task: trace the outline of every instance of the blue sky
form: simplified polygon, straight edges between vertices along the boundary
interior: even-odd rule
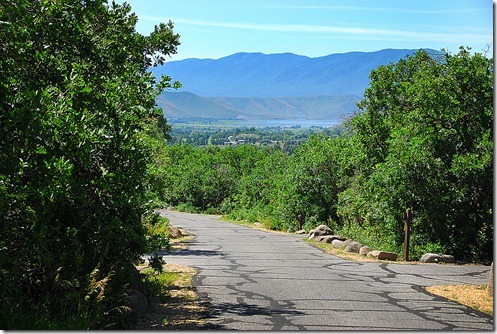
[[[172,20],[175,25],[175,32],[181,35],[178,54],[173,56],[172,61],[187,58],[220,58],[237,52],[292,53],[313,57],[353,51],[375,51],[388,48],[401,48],[416,49],[420,48],[445,49],[456,54],[460,45],[472,47],[473,51],[480,52],[493,42],[493,2],[489,0],[127,0],[138,17],[137,31],[143,34],[151,33],[155,24]]]

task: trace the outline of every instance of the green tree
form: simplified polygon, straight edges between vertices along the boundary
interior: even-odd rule
[[[236,192],[230,202],[225,204],[231,217],[235,219],[245,219],[252,222],[259,221],[265,221],[266,227],[275,229],[282,228],[282,218],[279,214],[278,209],[281,202],[280,194],[279,190],[287,167],[289,158],[286,154],[279,150],[272,152],[267,149],[258,149],[256,154],[245,160],[250,162],[251,168],[243,169],[243,173],[241,174]]]
[[[422,50],[398,63],[380,67],[371,73],[369,86],[365,92],[365,98],[359,105],[364,112],[349,122],[359,144],[357,153],[361,158],[354,189],[342,194],[343,203],[361,210],[360,221],[365,221],[370,228],[380,228],[394,246],[402,242],[403,226],[402,217],[404,210],[410,207],[415,210],[414,233],[414,247],[421,246],[417,255],[431,247],[435,250],[447,251],[462,259],[486,259],[491,257],[493,238],[492,216],[493,106],[493,61],[479,53],[471,54],[469,49],[461,48],[459,53],[454,55],[446,52],[431,55]],[[344,219],[353,220],[352,211],[345,208],[341,211],[347,214]]]
[[[142,36],[135,31],[136,15],[130,13],[130,7],[104,1],[55,0],[45,1],[19,0],[0,0],[0,214],[3,219],[0,230],[0,297],[1,301],[0,328],[79,328],[97,328],[109,322],[114,313],[109,310],[123,304],[118,297],[128,283],[131,262],[145,250],[145,232],[139,218],[147,209],[147,189],[150,184],[151,147],[145,133],[153,127],[156,135],[163,138],[168,128],[160,110],[156,108],[155,99],[162,90],[173,85],[168,77],[163,77],[157,84],[148,67],[163,63],[167,55],[176,52],[179,36],[173,33],[173,23],[159,24],[149,36]]]
[[[308,229],[315,227],[321,222],[328,222],[332,218],[336,218],[336,212],[337,196],[339,191],[338,186],[338,164],[335,158],[337,152],[334,148],[335,142],[330,138],[326,136],[311,136],[307,142],[299,147],[293,154],[289,162],[288,168],[284,176],[281,194],[281,214],[293,229],[297,228],[297,218],[300,214],[308,224]]]

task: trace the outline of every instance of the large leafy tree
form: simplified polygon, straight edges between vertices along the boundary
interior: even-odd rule
[[[158,25],[148,37],[135,32],[137,17],[130,13],[130,7],[103,0],[0,0],[0,214],[2,221],[0,229],[0,296],[2,304],[0,317],[2,328],[49,326],[39,318],[50,319],[61,313],[80,314],[83,309],[95,310],[91,305],[102,303],[126,284],[128,266],[145,248],[145,236],[139,219],[145,208],[149,172],[150,134],[164,138],[168,127],[160,111],[155,106],[156,95],[171,85],[170,78],[163,77],[158,84],[147,68],[164,62],[165,56],[176,52],[179,36],[173,33],[172,23]],[[100,326],[93,321],[88,327]]]
[[[402,215],[405,209],[412,208],[416,214],[414,225],[415,244],[431,245],[438,250],[451,252],[460,258],[473,259],[491,258],[492,249],[492,221],[493,101],[493,61],[480,53],[472,54],[469,49],[461,48],[458,54],[447,53],[429,54],[422,50],[398,63],[380,67],[372,72],[370,86],[365,92],[365,98],[359,105],[364,112],[350,121],[358,143],[358,153],[362,160],[356,182],[355,199],[348,198],[348,204],[361,209],[361,218],[370,226],[381,226],[381,230],[391,236],[391,242],[398,245],[402,242]],[[350,190],[343,195],[350,195]]]

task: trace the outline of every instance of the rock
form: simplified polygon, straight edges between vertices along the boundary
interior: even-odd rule
[[[302,229],[296,232],[294,233],[299,234],[306,234],[306,231]]]
[[[379,260],[383,260],[396,261],[397,259],[397,255],[396,253],[380,251],[381,250],[373,250],[367,254],[367,257],[374,258]]]
[[[344,241],[342,240],[336,239],[331,242],[331,243],[333,247],[337,248],[341,248],[345,247],[343,245]]]
[[[344,241],[345,239],[344,237],[336,235],[328,235],[320,237],[321,240],[319,241],[326,243],[331,243],[335,240],[337,240]]]
[[[324,225],[319,225],[319,226],[312,230],[310,232],[309,240],[311,240],[319,236],[328,235],[333,235],[333,232],[328,226]]]
[[[422,256],[421,261],[421,262],[426,263],[454,263],[455,261],[454,257],[452,255],[440,254],[431,253],[427,253]]]
[[[170,226],[170,232],[171,238],[176,239],[182,237],[183,235],[182,231],[178,228],[173,226]]]
[[[360,243],[355,241],[353,241],[349,243],[348,244],[345,248],[345,252],[354,253],[359,253],[359,250],[364,246]]]
[[[367,246],[364,246],[359,249],[359,255],[363,256],[367,256],[368,253],[372,251],[372,249],[371,248]]]
[[[141,313],[146,311],[148,307],[148,304],[146,296],[140,291],[135,289],[131,289],[128,294],[128,299],[130,307],[132,312],[136,312]]]
[[[354,242],[354,240],[350,239],[348,239],[344,241],[342,245],[342,248],[346,248],[350,243]]]

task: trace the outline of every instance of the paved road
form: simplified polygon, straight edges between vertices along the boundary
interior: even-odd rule
[[[199,270],[196,282],[197,290],[213,316],[210,328],[237,330],[456,330],[462,329],[493,330],[493,318],[464,306],[429,294],[423,290],[423,286],[446,284],[487,284],[489,267],[480,266],[414,265],[356,262],[349,261],[324,253],[303,241],[301,236],[265,232],[220,221],[214,216],[188,214],[166,211],[161,213],[171,219],[171,224],[185,229],[196,236],[189,249],[165,256],[166,261],[192,266]]]

